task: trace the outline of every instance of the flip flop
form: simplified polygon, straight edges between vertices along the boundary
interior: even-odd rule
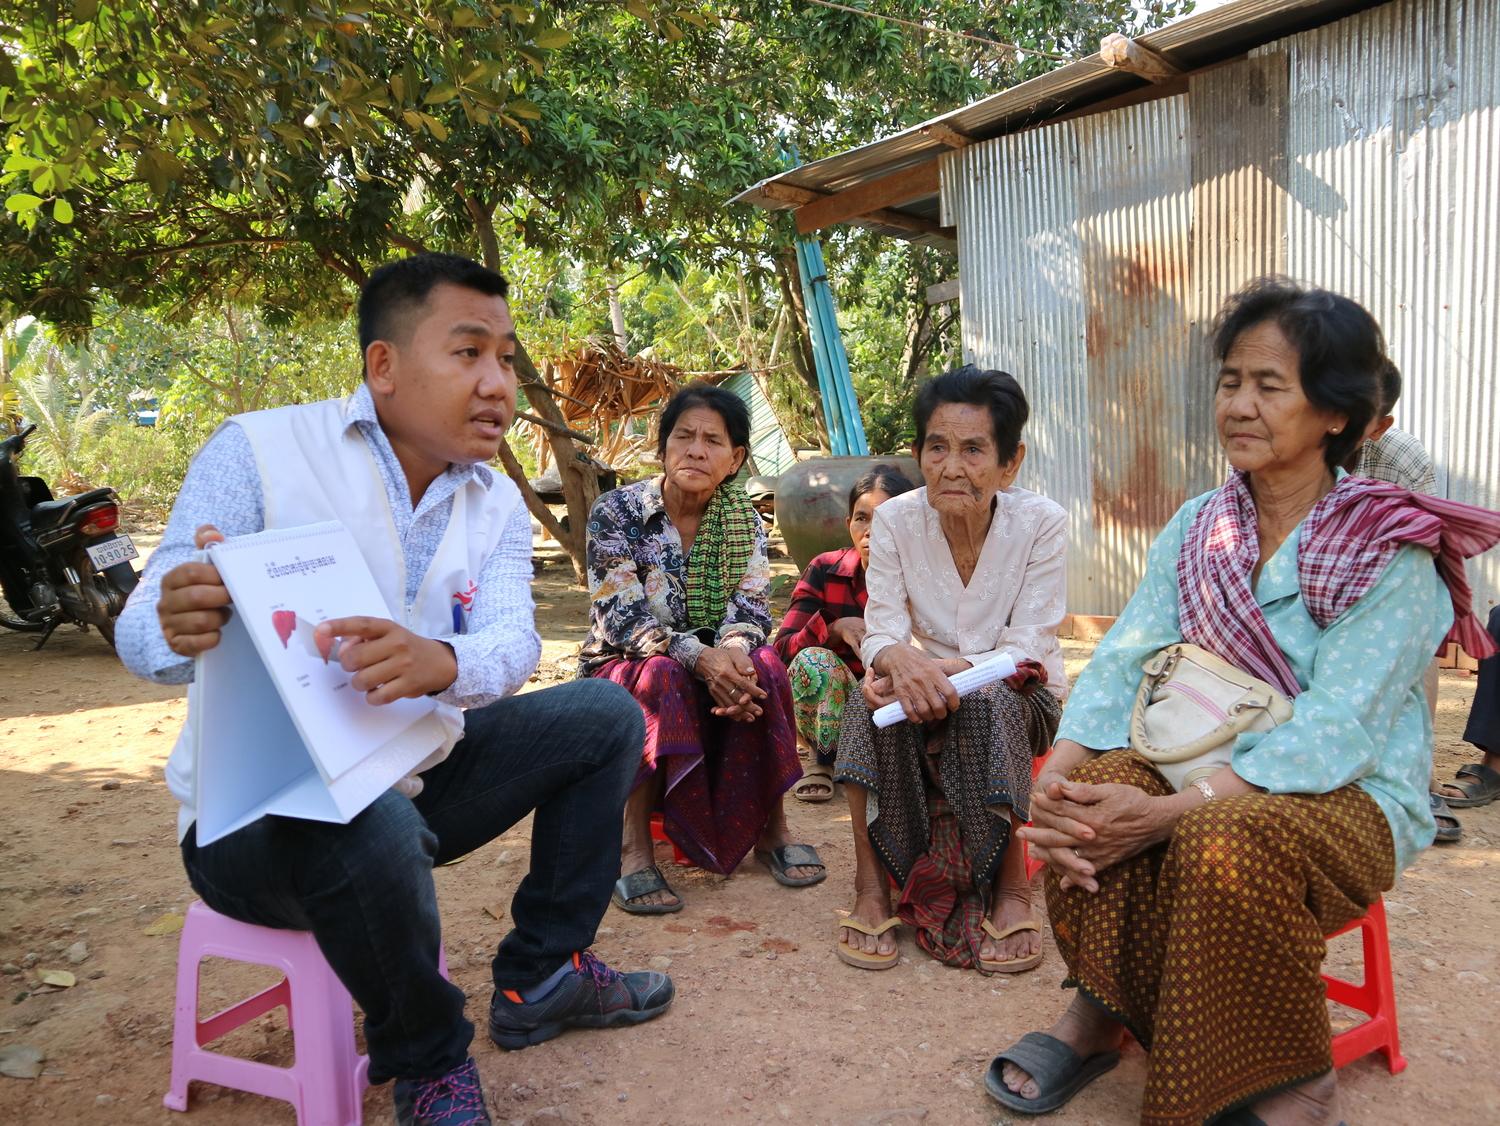
[[[1446,794],[1440,794],[1450,809],[1474,808],[1489,804],[1500,796],[1500,773],[1482,763],[1462,765],[1456,772],[1455,780],[1444,784],[1462,792],[1464,797],[1453,797]]]
[[[777,882],[788,887],[803,887],[822,882],[827,876],[826,868],[813,846],[802,844],[781,845],[773,850],[756,849],[754,855],[759,862],[766,865]],[[809,867],[816,866],[821,870],[812,876],[792,877],[787,874],[789,867]]]
[[[899,962],[899,948],[889,954],[869,953],[851,946],[842,937],[837,944],[837,955],[844,963],[854,967],[874,971],[890,969]],[[876,938],[900,924],[899,918],[892,916],[874,927],[850,916],[846,916],[839,923],[840,928],[845,927]]]
[[[809,803],[820,803],[829,801],[833,796],[834,785],[832,768],[822,764],[813,764],[805,770],[802,779],[793,787],[792,794],[797,800]],[[811,787],[821,787],[824,792],[818,792]]]
[[[985,1086],[992,1097],[1011,1110],[1030,1115],[1046,1114],[1059,1109],[1093,1080],[1113,1069],[1121,1059],[1118,1051],[1101,1052],[1084,1059],[1061,1041],[1045,1033],[1031,1032],[1010,1048],[995,1057],[986,1075]],[[1035,1099],[1027,1099],[1010,1090],[1003,1081],[1003,1062],[1011,1062],[1027,1072],[1040,1088]]]
[[[1435,843],[1455,843],[1461,839],[1462,829],[1460,822],[1453,814],[1444,798],[1440,794],[1430,793],[1431,810],[1437,825],[1435,839]]]
[[[1043,950],[1039,948],[1036,954],[1016,959],[994,960],[979,960],[979,966],[984,972],[1001,973],[1019,973],[1035,968],[1043,959]],[[997,942],[1020,932],[1031,931],[1041,934],[1041,926],[1033,919],[1024,920],[1001,931],[996,929],[986,916],[982,921],[982,927],[986,934]]]
[[[665,891],[673,895],[677,895],[654,864],[653,865],[621,877],[616,881],[611,899],[615,906],[628,913],[642,915],[660,915],[679,912],[684,905],[680,895],[676,904],[633,904],[632,900],[656,892]]]

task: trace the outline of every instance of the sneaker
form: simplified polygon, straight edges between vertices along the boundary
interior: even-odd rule
[[[489,1019],[490,1038],[502,1049],[513,1050],[544,1042],[573,1027],[601,1028],[640,1023],[657,1016],[668,1008],[676,990],[666,974],[648,971],[621,973],[604,964],[589,951],[573,955],[573,969],[545,996],[529,1003],[515,990],[497,990],[492,1000]]]
[[[474,1060],[470,1057],[464,1064],[443,1076],[432,1080],[398,1079],[394,1088],[394,1106],[397,1126],[489,1126],[492,1122],[486,1108],[484,1095]]]

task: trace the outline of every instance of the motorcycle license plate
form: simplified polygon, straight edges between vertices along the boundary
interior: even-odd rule
[[[89,547],[86,550],[95,567],[101,571],[115,565],[138,557],[139,553],[129,536],[121,534],[114,538]]]

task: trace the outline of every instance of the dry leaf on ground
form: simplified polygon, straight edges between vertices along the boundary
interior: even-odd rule
[[[61,989],[71,988],[76,985],[77,980],[74,974],[65,970],[47,969],[39,971],[38,977],[40,984],[46,986],[51,986]]]
[[[169,912],[161,915],[144,929],[142,933],[148,936],[163,936],[180,932],[184,924],[184,917],[176,913]]]
[[[0,1047],[0,1075],[23,1079],[36,1079],[41,1073],[45,1054],[39,1049],[28,1045],[21,1044]]]

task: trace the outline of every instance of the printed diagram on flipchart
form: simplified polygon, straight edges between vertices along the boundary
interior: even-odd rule
[[[302,616],[292,609],[277,608],[270,611],[271,625],[284,651],[303,657],[319,666],[343,671],[337,660],[342,640],[336,637],[320,638],[316,631],[317,624],[326,619],[326,615]],[[299,675],[299,682],[308,683],[304,676]]]

